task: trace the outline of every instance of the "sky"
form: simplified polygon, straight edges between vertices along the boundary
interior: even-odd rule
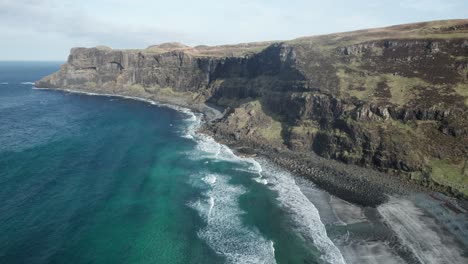
[[[468,18],[468,0],[342,0],[213,0],[182,1],[178,0],[154,1],[140,0],[127,1],[116,0],[0,0],[0,60],[50,60],[65,61],[71,47],[89,47],[104,45],[115,48],[144,48],[151,45],[167,42],[180,42],[191,46],[200,45],[213,45],[272,40],[287,40],[299,37],[416,22],[445,19]]]

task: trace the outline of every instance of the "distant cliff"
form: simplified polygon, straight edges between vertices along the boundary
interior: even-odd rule
[[[320,156],[375,169],[460,197],[468,198],[468,20],[451,20],[421,23],[303,38],[281,42],[266,42],[210,47],[206,46],[190,47],[175,43],[152,46],[143,50],[115,50],[105,47],[72,49],[68,61],[59,71],[35,83],[37,87],[60,88],[145,97],[165,101],[177,100],[194,107],[206,102],[226,107],[226,115],[211,126],[212,130],[234,141],[285,148],[305,154],[315,152]]]

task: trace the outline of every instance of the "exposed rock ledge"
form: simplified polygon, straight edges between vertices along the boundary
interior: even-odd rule
[[[175,43],[152,46],[144,50],[113,50],[106,47],[72,49],[67,63],[57,72],[37,82],[36,87],[62,88],[141,97],[179,103],[198,109],[206,102],[225,108],[225,116],[205,128],[217,139],[237,147],[248,146],[300,174],[311,176],[314,181],[344,197],[353,191],[352,200],[365,204],[373,195],[378,203],[384,191],[394,190],[391,175],[396,175],[400,182],[410,182],[454,196],[468,198],[468,20],[452,20],[407,25],[305,38],[282,42],[266,42],[210,47],[204,46],[190,47]],[[318,176],[313,166],[326,166],[323,159],[314,155],[377,170],[387,174],[373,173],[365,177],[343,170],[334,176],[330,173]],[[364,188],[363,182],[380,182]]]

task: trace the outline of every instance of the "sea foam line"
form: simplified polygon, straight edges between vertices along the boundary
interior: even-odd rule
[[[322,254],[321,258],[325,261],[331,263],[346,263],[340,251],[328,236],[325,226],[321,220],[318,210],[301,191],[299,187],[295,182],[293,175],[287,171],[276,166],[265,160],[260,160],[261,166],[265,169],[263,174],[268,176],[269,187],[278,192],[278,200],[282,206],[284,208],[290,212],[296,229],[305,237],[313,242]]]
[[[243,186],[230,184],[230,176],[222,174],[215,174],[207,172],[202,172],[193,176],[200,179],[206,184],[206,188],[202,198],[190,204],[192,208],[196,209],[207,225],[198,232],[198,236],[202,239],[216,252],[226,257],[227,263],[258,263],[271,264],[276,263],[273,242],[263,237],[259,230],[255,228],[249,228],[244,225],[241,217],[245,212],[239,207],[238,198],[247,191]],[[238,157],[227,147],[214,141],[214,139],[208,136],[196,133],[197,130],[201,123],[201,116],[193,113],[187,113],[190,117],[186,119],[188,122],[188,126],[184,136],[193,138],[197,143],[196,149],[191,156],[195,159],[207,159],[215,161],[223,160],[233,162],[244,162]]]
[[[189,109],[188,108],[172,104],[158,102],[153,100],[139,97],[130,96],[113,94],[101,93],[97,93],[77,90],[61,88],[40,88],[33,86],[32,89],[37,90],[46,90],[59,91],[78,94],[83,94],[93,96],[113,97],[133,100],[145,102],[150,104],[153,105],[161,107],[167,107],[180,112],[187,114],[193,114],[193,112]]]
[[[226,175],[216,174],[207,174],[216,177],[216,182],[211,184],[207,191],[203,194],[207,197],[189,204],[192,208],[196,209],[207,225],[197,232],[198,236],[203,240],[217,253],[226,257],[227,263],[258,263],[271,264],[276,262],[274,256],[274,250],[272,247],[272,242],[264,238],[257,229],[249,228],[245,227],[241,219],[244,212],[239,206],[238,201],[239,197],[247,191],[243,186],[234,185],[229,183],[230,177]]]
[[[208,195],[208,212],[205,216],[210,219],[208,226],[199,232],[199,236],[209,243],[212,248],[226,256],[230,263],[276,263],[274,256],[274,245],[272,241],[267,241],[257,232],[249,230],[245,233],[253,243],[241,243],[235,239],[239,232],[245,232],[240,221],[237,199],[244,191],[239,187],[229,190],[232,186],[224,179],[220,180],[216,177],[217,186],[224,186],[218,189],[212,188]],[[323,254],[322,259],[330,263],[345,263],[339,250],[328,237],[324,226],[315,207],[301,192],[291,175],[284,171],[273,178],[277,180],[272,186],[278,191],[281,204],[292,211],[295,215],[295,221],[301,228],[300,232],[306,234]],[[154,105],[168,107],[188,115],[189,126],[184,136],[197,141],[198,150],[212,155],[217,159],[242,162],[248,162],[252,165],[251,170],[257,172],[261,183],[267,183],[266,179],[264,179],[262,165],[253,158],[242,158],[235,155],[230,148],[222,144],[217,143],[214,139],[208,136],[195,133],[201,124],[201,116],[184,107],[156,102],[152,100],[129,96],[88,92],[68,89],[39,88],[32,87],[38,90],[61,90],[66,92],[99,96],[118,97],[146,102]],[[230,239],[223,236],[225,230],[219,230],[228,227],[237,227],[229,231]],[[201,200],[196,204],[192,204],[192,208],[198,208],[199,212],[204,211],[200,208]],[[226,220],[231,221],[236,219],[240,222],[226,224]],[[219,218],[212,218],[217,214],[213,212],[222,212]],[[222,199],[215,199],[216,191],[221,191],[217,194]],[[231,191],[232,196],[226,196],[226,191]],[[249,245],[244,247],[238,245]]]
[[[237,263],[254,264],[258,263],[271,264],[276,263],[274,256],[273,242],[265,239],[257,230],[252,230],[244,227],[240,217],[244,212],[239,208],[238,199],[245,191],[242,187],[229,184],[229,178],[224,175],[207,174],[201,180],[212,187],[205,193],[206,199],[200,200],[190,204],[189,205],[198,211],[201,217],[205,219],[207,223],[206,227],[198,231],[198,236],[202,239],[207,242],[210,247],[220,254],[226,257],[228,263]],[[216,159],[231,160],[241,161],[229,148],[216,142],[210,137],[195,133],[201,124],[201,114],[196,114],[187,108],[173,105],[160,103],[147,99],[129,96],[78,91],[67,89],[59,89],[67,92],[91,95],[113,97],[118,97],[142,101],[155,105],[168,107],[183,113],[189,117],[186,120],[189,124],[184,136],[193,139],[197,141],[198,151],[202,151]],[[54,89],[33,87],[33,89],[56,90]]]
[[[300,190],[299,186],[297,186],[292,175],[286,171],[275,167],[265,160],[261,160],[263,164],[252,158],[245,158],[239,157],[233,153],[231,149],[224,145],[218,143],[211,137],[204,135],[195,134],[196,128],[200,125],[200,119],[189,125],[187,134],[191,135],[199,141],[197,146],[199,151],[211,154],[211,158],[219,159],[234,162],[247,162],[251,164],[250,171],[259,174],[258,178],[253,179],[264,184],[268,183],[268,187],[278,192],[279,196],[278,199],[282,207],[290,212],[293,220],[298,231],[311,241],[319,249],[322,254],[321,258],[328,263],[345,263],[341,253],[328,236],[324,225],[321,221],[318,210],[307,198]],[[274,253],[274,247],[272,241],[270,241],[270,251]],[[219,193],[223,197],[228,192]],[[212,198],[213,193],[208,193],[209,197]],[[263,168],[267,169],[265,172]]]

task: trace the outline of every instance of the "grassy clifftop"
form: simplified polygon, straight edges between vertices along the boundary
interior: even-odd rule
[[[234,45],[189,47],[179,43],[168,43],[149,47],[143,50],[113,50],[106,47],[73,49],[67,62],[60,71],[37,82],[38,87],[53,87],[140,96],[157,99],[179,98],[191,105],[208,102],[228,108],[226,117],[213,125],[236,140],[285,148],[305,154],[315,152],[321,156],[376,169],[458,196],[468,197],[468,19],[419,23],[302,38],[288,41],[261,42]]]
[[[297,151],[304,152],[313,151],[322,156],[367,167],[373,167],[432,188],[468,198],[468,20],[451,20],[420,23],[302,38],[281,43],[282,68],[273,76],[266,77],[265,74],[245,83],[240,80],[221,96],[221,103],[233,101],[225,99],[238,85],[247,87],[233,97],[251,96],[252,100],[260,98],[264,111],[281,123],[281,140],[274,140],[274,144],[280,142]],[[227,119],[230,125],[237,117],[245,127],[245,116],[238,114],[243,111],[236,111]],[[234,100],[233,108],[239,108],[238,100]],[[287,81],[286,85],[276,87],[279,83]],[[294,73],[300,77],[288,79]],[[250,105],[246,104],[244,109],[249,109]],[[269,127],[276,127],[271,121]],[[275,76],[283,76],[278,81]],[[257,117],[248,117],[253,121]]]

